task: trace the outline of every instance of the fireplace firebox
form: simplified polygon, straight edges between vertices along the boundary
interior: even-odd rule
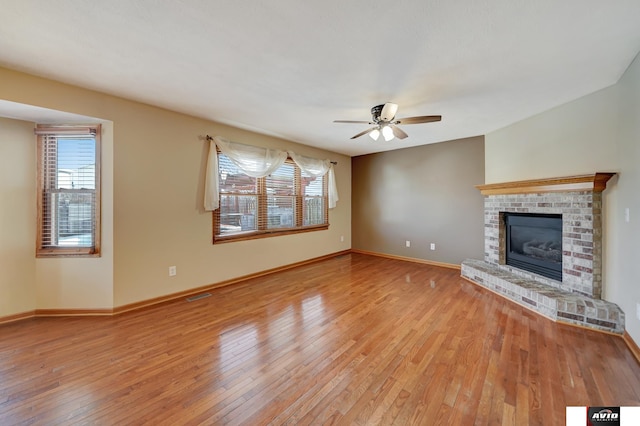
[[[505,264],[538,274],[562,282],[562,214],[554,214],[510,213],[504,212],[506,237]]]

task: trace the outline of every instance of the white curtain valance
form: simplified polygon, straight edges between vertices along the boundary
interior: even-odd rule
[[[216,136],[210,140],[209,153],[206,172],[204,204],[205,210],[215,210],[219,208],[219,181],[217,148],[225,155],[241,170],[246,174],[252,177],[258,178],[268,176],[280,167],[287,160],[287,152],[281,150],[252,146],[229,141],[223,138]]]
[[[213,211],[219,208],[219,181],[217,148],[225,155],[241,170],[247,175],[257,178],[268,176],[284,164],[288,156],[305,172],[312,176],[322,176],[328,173],[328,188],[329,208],[335,208],[338,197],[333,166],[329,160],[320,160],[276,149],[252,146],[230,141],[217,136],[210,139],[209,151],[206,171],[204,203],[205,210]]]
[[[331,165],[330,160],[321,160],[300,155],[295,154],[293,151],[288,151],[289,156],[292,158],[295,163],[299,166],[301,170],[305,172],[311,176],[316,177],[323,176],[329,169]]]
[[[339,199],[335,179],[335,174],[333,169],[333,165],[328,159],[322,160],[295,154],[292,150],[287,153],[299,167],[303,171],[311,176],[316,177],[323,176],[328,173],[328,207],[331,209],[336,207],[336,204]]]
[[[287,158],[287,152],[282,150],[252,146],[230,141],[219,137],[214,137],[217,146],[223,154],[227,156],[236,166],[246,174],[255,178],[259,178],[267,176],[271,174],[284,164]]]

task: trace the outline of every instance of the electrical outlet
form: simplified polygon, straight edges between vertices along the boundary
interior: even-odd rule
[[[170,266],[169,269],[169,276],[176,276],[177,274],[177,270],[176,266]]]
[[[625,208],[625,222],[630,222],[630,210],[629,208]]]
[[[435,243],[431,243],[430,246],[430,250],[436,250]]]
[[[406,240],[406,247],[410,247],[411,246],[411,242],[408,240]]]
[[[637,307],[636,314],[638,320],[640,320],[640,303],[637,303]]]
[[[340,236],[340,242],[344,242],[344,236]]]

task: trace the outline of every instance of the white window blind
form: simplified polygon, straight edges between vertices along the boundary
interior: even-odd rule
[[[220,191],[219,226],[219,235],[227,235],[242,231],[253,231],[257,230],[258,204],[258,178],[252,177],[242,172],[226,155],[220,154],[218,160]]]
[[[287,162],[270,175],[265,178],[267,206],[266,225],[266,229],[273,229],[292,228],[296,227],[296,215],[297,211],[296,207],[296,171],[293,163]]]
[[[35,130],[38,137],[39,168],[38,185],[38,245],[37,254],[41,256],[70,255],[99,255],[100,193],[99,140],[100,126],[84,127],[46,127],[40,126]]]

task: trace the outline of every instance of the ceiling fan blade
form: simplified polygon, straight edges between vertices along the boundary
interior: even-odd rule
[[[391,128],[395,137],[399,139],[403,139],[409,136],[401,129],[396,126],[392,125],[390,125]]]
[[[334,123],[347,123],[366,124],[375,124],[369,121],[361,121],[343,120],[334,120]]]
[[[435,115],[431,116],[421,116],[402,118],[398,119],[394,124],[416,124],[434,122],[440,121],[442,117],[439,115]]]
[[[362,136],[366,134],[367,134],[373,130],[377,128],[378,127],[375,127],[368,129],[357,134],[350,138],[350,139],[354,139]]]
[[[393,120],[398,109],[398,105],[393,103],[389,102],[385,103],[380,113],[380,119],[383,121],[389,121]]]

